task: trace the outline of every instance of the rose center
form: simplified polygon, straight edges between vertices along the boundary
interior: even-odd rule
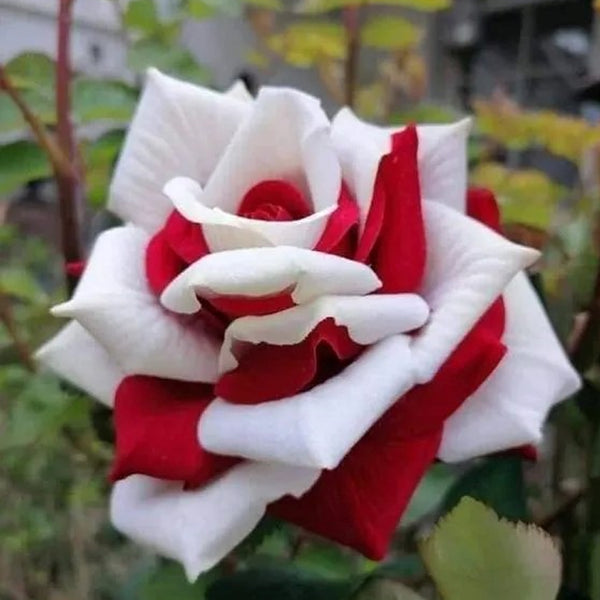
[[[283,180],[268,180],[260,183],[251,188],[244,196],[238,210],[238,215],[250,219],[268,221],[292,221],[301,219],[310,215],[312,210],[302,193],[293,185]]]

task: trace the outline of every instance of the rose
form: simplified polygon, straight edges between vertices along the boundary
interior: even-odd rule
[[[499,235],[496,203],[489,192],[466,189],[466,139],[469,123],[390,130],[366,125],[344,108],[330,124],[315,99],[290,89],[263,89],[254,102],[239,85],[224,96],[151,72],[111,185],[109,208],[129,224],[100,235],[74,297],[53,312],[74,320],[38,353],[40,362],[115,409],[116,449],[111,515],[116,527],[142,544],[183,563],[190,578],[214,565],[250,531],[266,511],[380,559],[416,485],[433,459],[455,461],[538,441],[547,410],[580,385],[522,271],[537,258],[537,252],[512,244]]]

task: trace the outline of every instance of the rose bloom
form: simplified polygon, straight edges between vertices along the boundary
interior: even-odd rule
[[[108,207],[126,223],[99,235],[74,296],[52,312],[72,321],[38,353],[40,363],[113,408],[116,434],[111,519],[117,529],[155,552],[182,562],[190,579],[215,565],[249,533],[266,512],[380,560],[419,481],[435,459],[452,462],[538,442],[549,407],[577,390],[579,383],[523,270],[538,259],[537,251],[511,243],[499,234],[499,213],[491,192],[467,189],[467,120],[450,125],[386,129],[363,123],[347,108],[329,122],[317,99],[288,88],[263,88],[254,100],[239,84],[223,95],[151,71],[149,76],[113,179]]]

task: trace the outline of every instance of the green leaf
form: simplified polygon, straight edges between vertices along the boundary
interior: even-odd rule
[[[456,112],[449,108],[432,104],[420,103],[418,105],[393,114],[390,119],[391,124],[425,123],[432,124],[444,124],[451,123],[457,120],[457,116]]]
[[[83,78],[75,80],[73,87],[73,110],[75,118],[81,123],[100,120],[129,121],[137,104],[137,93],[135,89],[119,81],[98,80]]]
[[[514,520],[529,520],[529,513],[527,508],[525,486],[523,477],[522,460],[519,456],[499,456],[489,458],[469,469],[449,490],[444,498],[443,507],[445,512],[451,511],[464,497],[468,496],[482,502],[490,507],[502,517]]]
[[[51,93],[54,85],[55,69],[55,62],[47,55],[42,53],[28,52],[19,55],[11,60],[5,65],[5,69],[13,85],[20,90],[29,89],[43,90],[47,93]]]
[[[299,11],[310,13],[320,13],[353,6],[365,5],[396,6],[429,12],[442,10],[452,6],[452,0],[304,0],[300,6]]]
[[[420,483],[410,502],[401,522],[401,526],[404,527],[411,525],[436,509],[440,504],[442,500],[456,480],[456,475],[446,464],[440,463],[431,467]]]
[[[267,40],[267,44],[272,51],[280,55],[289,63],[298,67],[309,67],[321,59],[344,59],[346,52],[346,33],[341,24],[312,21],[292,24],[281,32],[270,36]]]
[[[87,196],[88,200],[93,207],[99,208],[103,206],[106,200],[112,172],[114,168],[119,152],[123,143],[125,134],[124,130],[114,130],[105,134],[93,142],[84,146],[84,159],[86,167],[86,182]]]
[[[361,30],[361,39],[363,44],[370,47],[389,50],[404,50],[412,48],[420,43],[422,36],[422,31],[408,20],[403,18],[386,15],[387,16],[374,17],[363,26]]]
[[[173,44],[167,44],[158,39],[146,39],[138,42],[131,47],[128,57],[128,63],[131,69],[141,73],[150,67],[155,67],[166,73],[199,83],[206,83],[209,78],[207,70],[198,63],[190,52],[185,49]]]
[[[40,285],[33,275],[31,271],[25,268],[14,266],[0,270],[0,288],[7,294],[22,301],[34,304],[44,303],[48,301],[48,297],[45,291]]]
[[[253,7],[266,9],[280,11],[284,9],[284,6],[282,0],[242,0],[245,5]]]
[[[275,569],[252,569],[234,574],[216,581],[207,589],[206,600],[262,600],[346,600],[354,591],[356,587],[356,582],[331,580],[326,578],[311,576],[292,568]]]
[[[146,34],[150,34],[156,31],[160,26],[160,24],[154,0],[131,0],[128,4],[124,16],[124,21],[128,28]]]
[[[9,61],[5,68],[13,84],[19,91],[26,104],[41,121],[48,124],[53,124],[56,118],[55,109],[54,74],[55,69],[54,61],[44,54],[38,53],[24,53]],[[27,126],[22,118],[20,113],[11,100],[4,94],[0,93],[0,132],[5,132],[23,129]]]
[[[352,600],[423,600],[422,596],[419,595],[405,586],[399,583],[380,579],[375,579],[364,586]]]
[[[420,543],[420,550],[429,572],[433,578],[444,600],[505,600],[512,598],[523,600],[554,600],[558,594],[562,567],[560,554],[552,538],[539,528],[522,524],[513,524],[500,518],[489,508],[470,498],[465,498],[454,510],[440,521],[430,537]]]
[[[201,578],[193,584],[188,583],[181,566],[171,563],[163,564],[152,572],[149,578],[140,586],[139,595],[139,600],[199,600],[203,598],[207,583],[207,578]]]
[[[27,141],[17,141],[0,147],[0,199],[10,194],[29,182],[40,178],[49,177],[52,173],[51,167],[42,150],[34,143]]]
[[[192,18],[197,19],[202,19],[209,18],[215,15],[217,11],[216,7],[213,5],[208,3],[203,0],[188,0],[186,5],[187,15]]]

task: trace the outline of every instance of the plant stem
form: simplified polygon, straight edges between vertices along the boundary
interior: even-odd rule
[[[9,76],[4,67],[0,64],[0,89],[6,93],[17,107],[28,124],[39,145],[46,154],[55,171],[67,174],[73,173],[73,168],[68,158],[62,151],[53,136],[49,133],[44,125],[28,106],[17,89],[13,84]]]
[[[344,85],[345,90],[344,95],[345,104],[350,107],[354,107],[356,90],[358,77],[358,72],[360,53],[360,34],[361,14],[362,4],[344,8],[343,19],[347,37],[347,46]]]
[[[56,71],[56,101],[58,142],[62,152],[68,157],[70,164],[76,165],[76,148],[73,129],[70,115],[71,109],[70,87],[71,81],[70,48],[70,38],[72,19],[72,8],[75,0],[60,0],[58,19],[57,54]],[[65,273],[69,294],[73,291],[77,282],[77,277],[68,271],[66,267],[71,263],[76,263],[82,261],[78,207],[78,197],[80,189],[80,180],[77,171],[74,167],[69,173],[61,172],[55,172],[58,190],[61,231],[62,249],[65,266]]]
[[[15,322],[10,301],[6,293],[0,287],[0,321],[5,328],[11,340],[20,360],[27,370],[33,373],[36,369],[35,361],[26,341],[21,336]]]

